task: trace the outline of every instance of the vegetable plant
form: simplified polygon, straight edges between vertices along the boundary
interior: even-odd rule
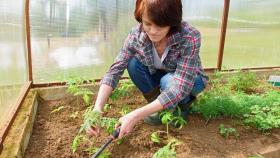
[[[67,88],[67,92],[75,96],[76,96],[77,104],[78,106],[79,104],[79,97],[80,95],[83,99],[83,102],[84,100],[86,106],[89,106],[91,103],[91,96],[94,94],[90,89],[81,87],[81,86],[85,80],[85,79],[77,77],[71,77],[73,78],[69,78],[66,82]],[[93,85],[95,85],[95,82],[92,82]]]
[[[131,109],[128,105],[124,105],[121,107],[121,111],[119,113],[123,116],[129,113],[130,111],[131,113]]]
[[[153,158],[175,158],[176,156],[176,152],[175,147],[181,144],[178,140],[174,139],[172,140],[165,146],[159,149],[153,156]]]
[[[235,136],[236,138],[240,135],[239,134],[236,130],[235,128],[230,128],[232,127],[227,128],[223,125],[225,124],[220,124],[219,128],[219,132],[223,137],[227,138],[231,135]]]

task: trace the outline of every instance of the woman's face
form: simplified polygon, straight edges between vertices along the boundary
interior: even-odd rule
[[[151,41],[155,43],[158,42],[159,42],[165,38],[168,33],[170,29],[170,26],[161,27],[156,25],[157,24],[155,24],[150,20],[149,19],[146,13],[144,11],[144,13],[142,17],[143,28],[144,30],[147,34]]]

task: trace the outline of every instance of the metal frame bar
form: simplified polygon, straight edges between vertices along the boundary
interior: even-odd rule
[[[22,104],[25,98],[31,87],[32,83],[30,80],[29,82],[25,83],[20,92],[20,94],[16,101],[15,106],[11,106],[13,107],[13,109],[8,117],[7,121],[4,125],[4,128],[1,128],[0,133],[0,153],[2,152],[4,139],[5,139],[8,133],[8,131],[12,124],[18,111]]]
[[[28,60],[28,77],[29,81],[32,81],[33,83],[33,76],[32,57],[31,44],[30,29],[30,24],[29,7],[29,0],[26,0],[25,9],[25,21],[26,19],[25,23],[26,31],[27,46],[27,50],[28,56],[27,54]]]
[[[222,23],[220,39],[218,54],[218,58],[217,65],[218,70],[221,70],[223,58],[224,48],[225,41],[227,28],[228,17],[230,2],[230,0],[224,0],[224,4],[223,13]]]

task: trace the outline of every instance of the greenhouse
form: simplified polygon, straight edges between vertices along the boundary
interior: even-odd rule
[[[194,157],[211,158],[280,158],[280,0],[260,0],[214,0],[99,0],[0,0],[0,158],[58,158],[63,157],[80,158],[84,157],[115,158],[149,158],[190,158]],[[174,24],[178,15],[180,23]],[[171,79],[167,81],[167,75],[172,75]],[[183,102],[188,98],[187,103]]]

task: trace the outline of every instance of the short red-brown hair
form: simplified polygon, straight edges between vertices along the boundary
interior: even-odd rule
[[[137,0],[136,3],[134,14],[135,18],[138,22],[142,23],[142,18],[144,11],[147,11],[147,14],[150,20],[157,25],[162,27],[167,26],[171,26],[171,31],[179,30],[181,25],[182,17],[182,4],[181,0]]]

